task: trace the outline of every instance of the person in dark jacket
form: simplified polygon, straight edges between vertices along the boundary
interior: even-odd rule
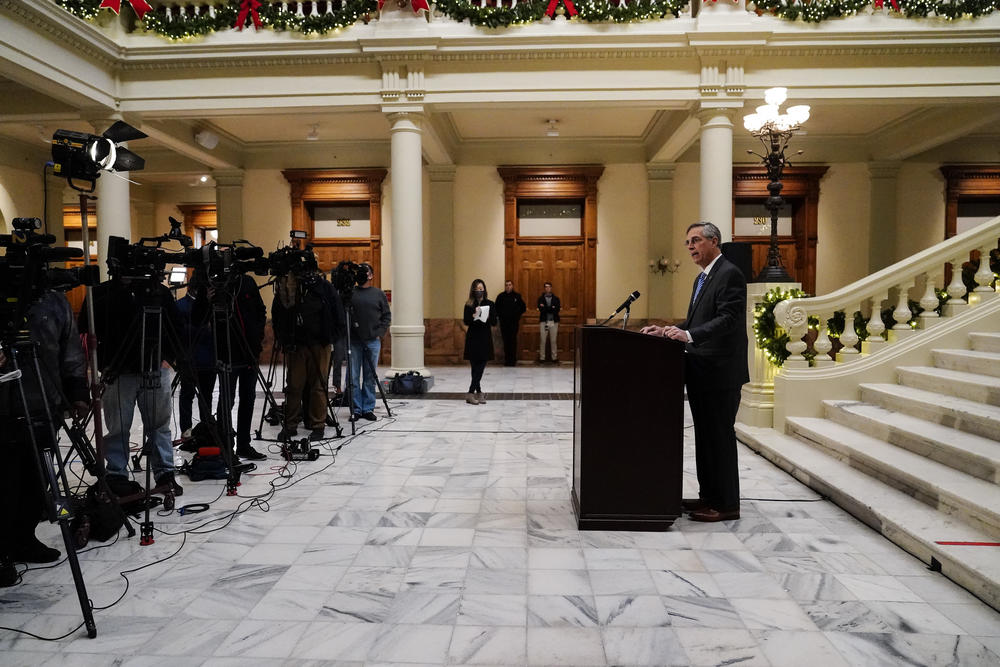
[[[48,416],[61,416],[64,410],[71,409],[79,416],[85,415],[90,405],[86,379],[86,362],[70,306],[62,293],[46,290],[27,312],[27,328],[35,345],[40,379],[30,356],[18,354],[18,366],[22,374],[21,379],[0,383],[0,445],[5,453],[4,463],[0,468],[0,522],[5,534],[0,541],[0,587],[15,585],[19,578],[12,562],[46,563],[58,560],[61,552],[42,543],[34,536],[44,502],[44,487],[38,473],[29,430],[29,420],[34,426],[35,437],[49,440],[39,445],[52,446],[53,425]],[[13,370],[13,361],[0,349],[0,375]],[[26,416],[18,382],[22,383],[28,407]],[[43,403],[41,387],[45,389]]]
[[[513,282],[507,279],[503,292],[498,295],[495,303],[500,328],[503,341],[505,366],[516,366],[518,352],[517,347],[517,338],[520,318],[526,310],[526,305],[521,295],[513,289]]]
[[[352,391],[352,422],[363,418],[374,422],[377,418],[374,413],[377,378],[377,366],[381,348],[381,339],[388,331],[391,321],[390,307],[385,293],[373,285],[374,273],[373,268],[370,264],[362,263],[366,279],[353,291],[350,304],[352,319],[350,367]]]
[[[335,288],[314,268],[298,275],[292,272],[277,279],[272,311],[272,318],[276,342],[280,345],[286,365],[286,380],[283,428],[278,439],[287,440],[294,436],[299,422],[303,420],[312,440],[324,438],[328,402],[327,381],[332,344],[345,326],[338,316],[342,309],[336,304],[340,298]],[[304,400],[308,406],[303,409]]]
[[[211,328],[207,319],[208,312],[207,308],[208,292],[201,273],[195,272],[188,283],[186,295],[177,300],[177,307],[182,323],[182,342],[187,346],[192,368],[178,373],[180,383],[178,404],[179,424],[183,437],[190,437],[193,424],[192,413],[192,403],[198,398],[200,420],[207,421],[211,416],[211,400],[216,382],[216,369]]]
[[[225,296],[231,303],[233,316],[229,330],[232,353],[228,361],[232,365],[228,382],[230,394],[229,405],[234,405],[239,387],[239,397],[236,427],[236,454],[242,458],[250,460],[261,460],[267,457],[251,446],[251,433],[258,375],[258,362],[263,346],[266,322],[266,307],[260,295],[259,287],[253,278],[244,274],[237,274],[230,277],[225,286]],[[220,395],[220,409],[222,403]]]
[[[487,362],[494,359],[492,328],[498,322],[495,304],[489,300],[485,284],[482,279],[475,279],[470,286],[469,298],[464,307],[463,321],[466,327],[464,358],[470,362],[471,370],[471,381],[466,402],[474,405],[487,403],[481,387],[481,381]]]
[[[177,354],[174,343],[179,340],[183,327],[174,297],[166,286],[149,278],[127,280],[118,278],[119,267],[116,262],[108,260],[112,279],[93,288],[95,331],[98,338],[98,359],[104,391],[103,400],[106,434],[104,440],[109,485],[113,491],[123,487],[129,476],[130,433],[136,406],[142,419],[144,443],[157,487],[170,485],[176,497],[184,491],[176,481],[170,423],[171,406],[170,387],[171,383],[170,370],[162,362],[175,363]],[[161,314],[159,355],[152,340],[143,340],[144,311],[148,307],[158,307]],[[79,317],[80,332],[91,332],[86,302]],[[155,320],[151,315],[146,321],[152,325]]]

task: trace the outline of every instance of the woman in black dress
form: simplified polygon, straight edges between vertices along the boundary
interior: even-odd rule
[[[487,298],[486,286],[483,280],[475,279],[470,286],[469,298],[465,305],[463,321],[467,328],[465,342],[464,359],[471,361],[471,381],[466,401],[474,405],[486,403],[480,383],[487,362],[494,359],[492,328],[498,322],[494,303]]]

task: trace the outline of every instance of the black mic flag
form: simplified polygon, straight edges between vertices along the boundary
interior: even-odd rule
[[[623,310],[629,307],[634,301],[640,297],[640,292],[637,290],[632,292],[624,302],[612,313],[611,317],[613,317]]]

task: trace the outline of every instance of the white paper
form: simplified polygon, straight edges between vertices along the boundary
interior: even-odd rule
[[[479,306],[479,310],[478,314],[473,317],[474,321],[477,320],[486,323],[489,315],[490,306],[486,305]]]

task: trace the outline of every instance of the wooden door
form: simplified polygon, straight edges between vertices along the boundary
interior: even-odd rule
[[[559,359],[569,360],[575,345],[573,334],[576,326],[585,322],[583,314],[584,288],[584,245],[581,238],[570,241],[538,241],[518,243],[514,250],[515,273],[513,278],[516,289],[522,293],[528,307],[519,331],[518,348],[518,359],[535,360],[538,354],[540,335],[539,315],[536,306],[538,298],[543,294],[545,282],[551,282],[553,293],[559,297],[561,305],[558,338]]]
[[[596,165],[557,167],[499,167],[498,172],[504,181],[505,239],[505,277],[513,281],[515,288],[525,299],[527,310],[522,320],[518,342],[519,360],[534,360],[538,358],[539,336],[539,318],[536,304],[546,281],[550,282],[561,303],[560,322],[557,343],[560,359],[568,361],[573,357],[575,327],[595,317],[596,303],[597,182],[603,172],[603,166]],[[580,209],[579,225],[574,232],[564,226],[557,236],[523,234],[519,224],[519,200],[539,205],[576,206]]]

